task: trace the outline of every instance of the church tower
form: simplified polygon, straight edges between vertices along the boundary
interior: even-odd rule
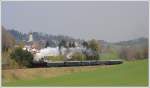
[[[31,31],[29,34],[29,40],[27,41],[32,42],[33,40],[33,36]]]

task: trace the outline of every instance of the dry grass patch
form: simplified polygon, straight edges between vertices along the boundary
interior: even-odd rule
[[[16,69],[2,70],[2,78],[3,82],[9,82],[17,80],[26,80],[30,79],[43,78],[47,78],[54,77],[66,74],[68,74],[76,72],[91,71],[96,70],[96,69],[101,67],[101,68],[105,66],[82,66],[80,67],[60,67],[44,68],[39,68],[23,69]]]

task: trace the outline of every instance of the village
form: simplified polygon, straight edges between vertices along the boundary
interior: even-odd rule
[[[46,46],[47,47],[41,48],[36,46],[36,42],[35,42],[32,34],[30,31],[29,35],[29,39],[30,40],[26,41],[26,45],[23,48],[23,50],[26,50],[32,53],[34,57],[33,59],[33,63],[36,64],[43,66],[72,66],[81,66],[96,65],[100,65],[107,64],[105,65],[119,64],[124,63],[120,60],[116,60],[104,61],[99,61],[99,59],[87,60],[81,60],[83,61],[79,60],[72,60],[74,54],[76,53],[80,53],[88,55],[89,57],[93,57],[97,55],[99,56],[101,54],[89,48],[87,48],[80,43],[75,42],[71,42],[74,43],[74,47],[67,47],[67,48],[63,46],[50,47]],[[57,61],[53,61],[47,58],[50,57],[56,57],[60,55],[63,55],[64,57],[64,59]],[[66,46],[69,46],[69,42],[68,43],[67,41]],[[77,59],[81,57],[75,57]]]

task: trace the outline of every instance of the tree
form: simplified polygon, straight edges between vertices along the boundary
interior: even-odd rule
[[[100,47],[99,43],[94,39],[93,39],[89,41],[89,45],[88,45],[90,49],[92,49],[94,51],[99,52],[101,48]]]
[[[62,55],[61,48],[61,43],[59,43],[58,46],[59,50],[59,54]]]
[[[144,49],[138,49],[135,47],[125,47],[121,49],[119,53],[120,54],[120,58],[127,60],[134,60],[139,59],[143,59],[144,57],[143,51],[142,50]]]
[[[2,51],[8,51],[8,49],[13,48],[15,44],[15,40],[13,36],[2,26]]]
[[[16,64],[15,61],[10,58],[10,54],[13,50],[16,42],[14,37],[9,31],[4,28],[4,26],[2,26],[1,30],[2,28],[2,54],[1,52],[2,56],[2,69],[12,68],[16,68]]]
[[[51,45],[49,43],[47,40],[45,47],[46,48]]]
[[[72,42],[69,42],[69,47],[72,47]]]
[[[148,46],[147,46],[145,47],[144,47],[143,51],[143,55],[145,59],[148,58],[149,50],[148,51]]]
[[[127,57],[127,48],[124,47],[123,46],[119,52],[119,57],[122,59],[126,59]]]
[[[74,49],[76,47],[75,42],[76,41],[73,41],[72,46]]]
[[[62,40],[59,44],[60,47],[64,46],[62,47],[67,47],[67,42],[64,40]]]
[[[92,52],[92,56],[90,56],[91,59],[94,60],[92,59],[97,60],[100,58],[99,54],[101,50],[100,44],[94,39],[90,40],[88,44],[88,48],[92,50],[91,54]],[[89,59],[89,57],[88,55],[85,56],[88,56],[87,58]]]
[[[84,41],[83,41],[82,45],[84,46],[82,47],[88,48],[88,42]]]
[[[18,47],[20,48],[17,48],[14,50],[15,51],[10,54],[11,58],[15,60],[20,66],[31,67],[32,66],[33,56],[31,53],[26,50],[22,50],[22,48]]]
[[[61,55],[62,55],[61,49],[62,47],[66,47],[66,41],[65,40],[61,40],[58,45],[59,49],[60,56]]]

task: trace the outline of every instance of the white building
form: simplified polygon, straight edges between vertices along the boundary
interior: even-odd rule
[[[29,33],[29,38],[28,42],[32,42],[33,41],[33,37],[32,33],[33,32]]]

